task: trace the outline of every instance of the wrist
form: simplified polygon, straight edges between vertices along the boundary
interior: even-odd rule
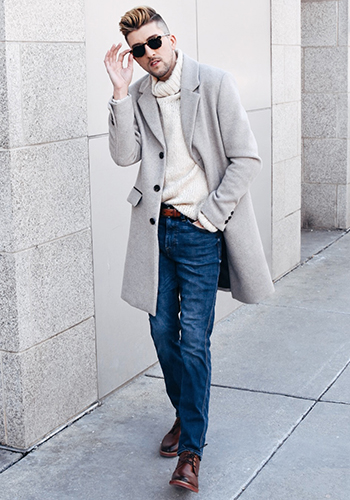
[[[128,94],[128,89],[124,89],[122,90],[118,89],[114,89],[113,94],[113,99],[116,100],[120,100],[126,98]]]

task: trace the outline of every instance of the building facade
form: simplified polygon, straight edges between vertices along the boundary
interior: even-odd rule
[[[0,0],[0,373],[0,444],[11,448],[26,450],[154,363],[156,358],[149,334],[147,315],[120,301],[120,291],[130,214],[126,198],[136,176],[137,165],[123,169],[113,164],[108,152],[107,103],[111,94],[111,86],[103,64],[104,54],[113,43],[119,41],[118,22],[121,15],[136,4],[128,0],[75,1]],[[166,19],[182,50],[198,61],[222,67],[235,75],[265,166],[251,189],[265,250],[274,279],[278,278],[298,264],[300,257],[300,227],[346,228],[350,226],[348,127],[348,0],[231,0],[219,0],[214,5],[208,0],[177,0],[169,4],[156,0],[151,3]],[[237,306],[227,294],[219,292],[216,318],[222,318]],[[135,79],[143,75],[137,67]]]

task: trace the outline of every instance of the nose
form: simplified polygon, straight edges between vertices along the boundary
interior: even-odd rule
[[[148,45],[145,45],[145,55],[148,57],[153,57],[155,54],[155,50],[150,48]]]

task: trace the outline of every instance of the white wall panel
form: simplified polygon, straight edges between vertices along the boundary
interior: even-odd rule
[[[206,0],[198,0],[198,49],[200,62],[220,67],[232,73],[237,80],[243,103],[246,109],[254,109],[271,107],[270,74],[270,0],[216,0],[214,8],[213,2]]]
[[[104,396],[152,364],[156,359],[149,331],[147,314],[131,307],[120,298],[124,262],[129,229],[130,213],[130,205],[126,200],[127,195],[133,184],[136,174],[136,167],[122,168],[115,165],[109,154],[107,136],[90,140],[90,157],[93,247],[95,286],[95,306],[97,341],[99,396]]]

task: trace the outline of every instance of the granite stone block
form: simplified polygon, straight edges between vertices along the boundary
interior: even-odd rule
[[[350,184],[343,185],[337,185],[337,222],[336,227],[346,229],[350,228]]]
[[[349,40],[349,32],[348,21],[349,9],[348,0],[338,0],[338,45],[348,46]]]
[[[313,184],[303,183],[302,188],[302,227],[307,228],[322,228],[326,229],[336,227],[337,197],[337,186],[330,184]]]
[[[8,105],[7,85],[6,56],[6,47],[4,43],[0,43],[0,147],[8,143],[9,128]],[[0,18],[0,24],[1,22],[1,16]]]
[[[304,138],[311,138],[322,137],[335,138],[337,134],[338,102],[338,96],[333,94],[322,94],[303,94],[302,99],[302,134]]]
[[[300,106],[300,102],[294,102],[292,103],[278,104],[273,107],[272,128],[273,150],[273,161],[278,162],[298,156],[300,147],[299,144],[299,139],[300,135],[298,122]]]
[[[92,318],[20,354],[12,353],[3,353],[3,379],[7,424],[7,445],[21,449],[26,449],[93,403],[97,398],[97,388],[94,321]]]
[[[304,49],[304,81],[303,83],[305,92],[326,93],[347,92],[347,79],[348,57],[346,47],[309,47]]]
[[[6,74],[8,121],[8,127],[6,135],[1,138],[0,147],[6,148],[19,146],[25,143],[23,130],[22,117],[22,84],[21,61],[21,43],[6,42]]]
[[[334,184],[341,183],[343,184],[347,182],[347,139],[304,139],[304,181],[311,183],[325,183]]]
[[[85,45],[77,43],[42,44],[26,43],[21,48],[22,70],[22,116],[16,117],[23,122],[25,144],[34,144],[87,136],[87,114]]]
[[[272,45],[272,53],[271,68],[272,72],[271,75],[272,97],[272,103],[275,104],[285,103],[285,47],[281,45]]]
[[[90,229],[81,232],[43,244],[15,254],[15,269],[16,283],[8,286],[15,289],[16,295],[17,319],[14,313],[7,313],[3,324],[2,339],[3,349],[8,350],[13,349],[14,339],[13,322],[18,321],[18,341],[17,350],[24,350],[57,334],[94,315],[91,238]]]
[[[298,211],[278,221],[273,222],[272,250],[273,256],[272,277],[275,279],[286,273],[300,262],[300,211]]]
[[[337,96],[337,138],[347,139],[349,135],[349,93],[339,93]]]
[[[294,158],[286,160],[285,163],[285,215],[288,216],[294,212],[300,211],[301,205],[301,157],[299,156]]]
[[[338,31],[338,1],[328,1],[326,2],[307,2],[301,4],[301,36],[302,46],[333,46],[337,45]]]
[[[6,156],[10,163],[10,182],[11,198],[5,197],[5,213],[12,211],[12,232],[4,231],[5,238],[0,241],[1,249],[7,251],[17,251],[69,234],[82,230],[90,226],[90,206],[88,156],[88,150],[87,139],[74,140],[34,146],[13,150],[8,154],[0,151],[0,156]],[[6,226],[6,221],[11,220],[8,215],[1,214],[0,219],[4,223],[0,225],[0,234],[2,234],[1,225]]]
[[[285,102],[300,101],[301,97],[301,51],[300,46],[285,46]]]
[[[4,41],[5,39],[5,22],[4,5],[4,1],[1,1],[0,4],[0,42]]]
[[[11,240],[12,226],[12,193],[11,186],[10,163],[10,155],[9,151],[0,150],[0,166],[1,164],[0,173],[0,252],[4,251],[5,248],[9,246]]]
[[[2,384],[3,379],[2,358],[2,354],[3,354],[0,350],[0,444],[5,442],[6,438],[5,421],[4,414],[3,393],[3,382]],[[0,473],[1,471],[1,464],[0,466]],[[1,463],[1,457],[0,459],[0,465]]]
[[[281,161],[283,162],[274,163],[272,173],[272,184],[273,194],[272,215],[273,221],[277,221],[283,219],[285,215],[285,199],[286,195],[285,190],[286,185],[285,178],[286,172],[285,161]]]
[[[19,347],[18,326],[17,294],[16,293],[16,267],[15,256],[11,254],[6,254],[0,253],[0,349],[16,351]]]
[[[31,0],[29,9],[27,0],[6,0],[6,40],[22,40],[39,42],[46,41],[62,42],[67,41],[82,42],[85,38],[84,0],[61,0],[58,2],[54,0],[46,0],[43,2],[40,0]]]
[[[289,45],[300,45],[300,0],[273,0],[271,3],[271,13],[272,35],[272,44]]]

